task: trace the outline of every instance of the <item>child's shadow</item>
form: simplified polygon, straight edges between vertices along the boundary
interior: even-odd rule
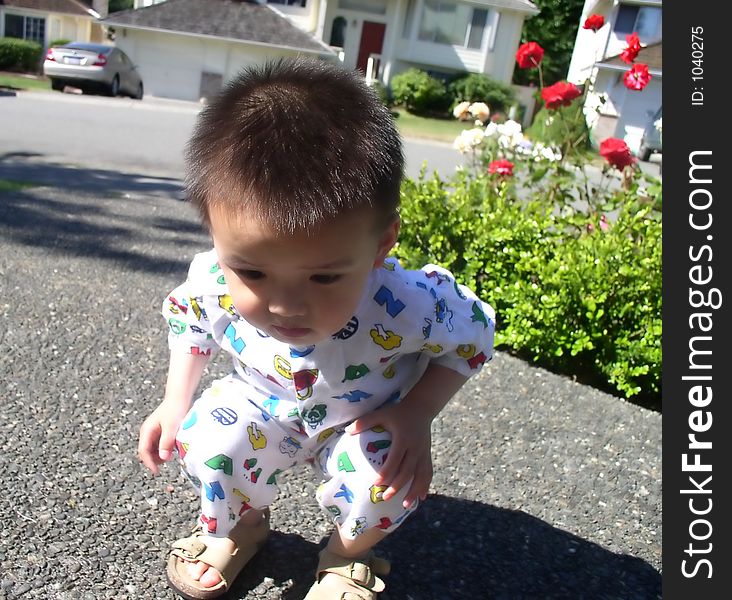
[[[401,600],[516,599],[552,598],[565,599],[661,599],[661,574],[644,560],[627,555],[617,554],[520,511],[497,508],[478,502],[433,495],[391,536],[380,545],[378,553],[392,562],[392,574],[386,577],[387,589],[379,596],[384,600]],[[261,584],[263,577],[269,577],[278,583],[291,580],[282,597],[288,600],[302,600],[312,583],[319,547],[297,536],[275,533],[260,554],[249,574],[236,583],[233,597],[244,598],[248,589]]]

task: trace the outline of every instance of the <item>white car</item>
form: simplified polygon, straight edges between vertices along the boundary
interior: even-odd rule
[[[111,96],[126,95],[139,99],[143,97],[143,82],[133,63],[123,51],[113,46],[80,42],[72,42],[64,45],[49,48],[43,66],[43,72],[50,79],[52,88],[61,92],[67,85],[87,91],[98,90]]]

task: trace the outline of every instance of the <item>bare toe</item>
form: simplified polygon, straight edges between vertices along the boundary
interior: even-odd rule
[[[221,580],[221,576],[217,569],[210,567],[200,576],[199,583],[203,586],[208,588],[217,585]]]

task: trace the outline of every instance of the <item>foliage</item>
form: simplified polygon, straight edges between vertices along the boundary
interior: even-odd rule
[[[390,107],[393,103],[390,89],[386,86],[379,80],[373,80],[369,85],[374,91],[380,99],[384,104],[385,106]]]
[[[636,171],[629,186],[611,192],[588,188],[589,196],[602,202],[576,203],[583,194],[582,178],[559,167],[554,173],[525,173],[535,178],[537,185],[521,196],[508,178],[461,172],[448,182],[436,176],[429,180],[407,180],[403,186],[401,214],[403,225],[395,255],[412,269],[431,261],[445,266],[496,309],[498,322],[496,343],[530,356],[541,364],[572,374],[592,373],[626,396],[659,397],[661,369],[661,248],[660,185]],[[610,223],[603,220],[604,210],[615,214]]]
[[[120,11],[125,10],[132,9],[134,4],[134,0],[109,0],[109,12],[111,13]]]
[[[38,70],[41,60],[42,48],[38,43],[14,38],[0,38],[0,70],[24,72],[34,72]]]
[[[584,0],[534,0],[534,4],[540,9],[540,13],[525,20],[522,32],[522,42],[534,41],[540,44],[545,49],[551,48],[551,55],[545,55],[543,60],[545,81],[552,83],[566,77],[577,33]],[[533,69],[516,69],[514,73],[513,82],[522,85],[540,85],[538,73]]]
[[[532,140],[560,148],[565,146],[574,150],[583,150],[588,148],[590,139],[589,130],[583,112],[583,104],[578,101],[569,106],[551,110],[544,107],[537,112],[530,127],[526,131],[526,136]]]
[[[49,48],[54,47],[62,46],[67,44],[71,42],[72,40],[61,38],[63,39],[58,39],[50,41],[48,45]]]
[[[515,93],[510,86],[493,79],[484,74],[464,73],[455,78],[448,84],[447,88],[451,98],[453,107],[463,101],[472,102],[485,102],[493,112],[500,111],[506,111],[516,100]]]
[[[416,114],[422,114],[446,112],[450,103],[444,82],[419,69],[411,68],[394,76],[390,83],[394,103],[398,105],[404,105],[407,110]]]

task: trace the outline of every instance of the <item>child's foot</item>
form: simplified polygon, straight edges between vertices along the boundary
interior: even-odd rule
[[[366,557],[360,559],[348,558],[333,553],[324,548],[320,553],[319,563],[316,572],[316,581],[309,591],[304,600],[330,600],[334,598],[358,598],[362,600],[375,600],[378,593],[384,590],[384,582],[377,575],[387,575],[390,569],[390,564],[385,560],[377,557],[370,551]]]
[[[230,532],[229,537],[218,538],[204,534],[199,528],[191,536],[178,540],[174,543],[168,561],[166,573],[170,586],[184,598],[198,600],[210,599],[220,596],[229,589],[240,572],[266,541],[269,533],[269,511],[265,510],[256,524],[240,523]]]

